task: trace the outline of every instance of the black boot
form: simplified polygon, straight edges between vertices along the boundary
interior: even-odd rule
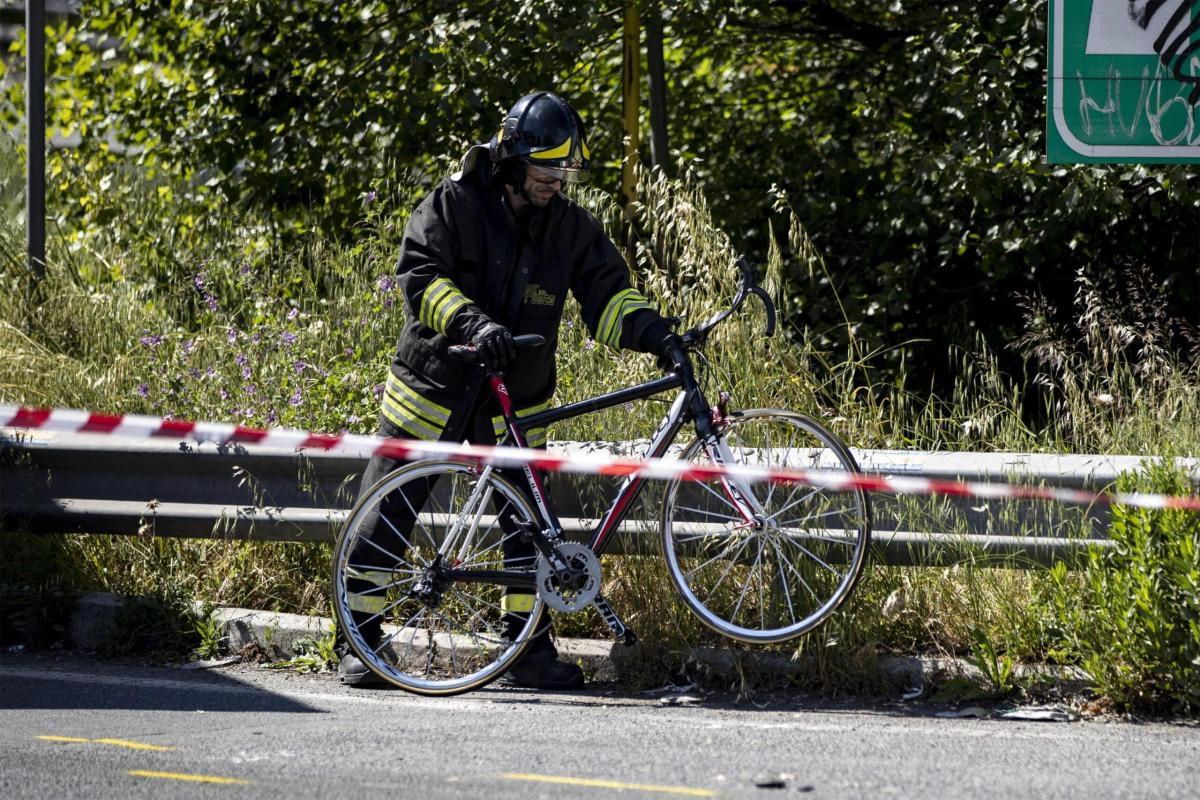
[[[548,627],[534,637],[524,655],[499,679],[502,684],[513,686],[546,690],[565,690],[580,689],[584,687],[584,678],[581,668],[576,664],[559,660],[557,651],[550,637],[550,631]]]
[[[391,685],[368,668],[364,662],[352,651],[347,643],[339,638],[336,650],[339,654],[338,674],[341,684],[363,688],[375,688]],[[370,647],[379,646],[382,634],[378,631],[374,631],[371,636],[365,636]]]

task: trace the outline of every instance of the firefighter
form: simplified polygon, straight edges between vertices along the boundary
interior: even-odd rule
[[[483,372],[448,357],[446,348],[455,344],[473,344],[491,369],[501,371],[519,417],[548,407],[556,387],[555,352],[566,293],[575,296],[585,322],[598,344],[667,356],[682,343],[651,303],[631,285],[627,264],[595,218],[563,193],[565,184],[587,180],[590,156],[581,119],[562,97],[548,91],[523,96],[508,113],[492,141],[470,148],[459,171],[442,182],[420,204],[407,222],[396,274],[409,313],[385,385],[378,433],[383,436],[492,444],[501,432],[499,411],[486,388]],[[510,684],[545,689],[580,688],[584,680],[579,666],[559,660],[548,629],[538,634],[520,662],[504,677]],[[352,652],[345,652],[338,667],[342,683],[368,685],[379,681]],[[363,477],[361,492],[401,464],[393,459],[374,457]],[[504,610],[514,622],[532,608],[534,596],[510,592],[504,598]],[[546,344],[517,351],[512,336],[539,333]],[[380,511],[394,525],[412,525],[397,508],[384,502]],[[544,446],[545,430],[528,431],[529,446]],[[363,526],[370,531],[378,516]]]

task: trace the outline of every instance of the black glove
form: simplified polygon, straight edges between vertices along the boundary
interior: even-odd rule
[[[488,321],[476,330],[470,337],[469,344],[475,347],[485,365],[493,371],[501,371],[507,369],[516,360],[516,347],[511,332],[505,327],[492,321]]]
[[[690,360],[684,348],[684,343],[680,335],[671,332],[658,345],[656,364],[662,372],[672,372],[679,368],[690,367]]]
[[[656,320],[645,328],[639,340],[640,349],[657,356],[656,365],[664,372],[674,371],[677,366],[686,366],[690,363],[686,355],[682,338],[672,330],[665,321]]]

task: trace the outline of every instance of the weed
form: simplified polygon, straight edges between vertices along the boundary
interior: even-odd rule
[[[1115,506],[1109,532],[1114,546],[1092,550],[1086,569],[1076,577],[1060,565],[1051,572],[1056,591],[1049,598],[1061,638],[1052,653],[1061,661],[1079,664],[1091,677],[1097,691],[1111,700],[1117,708],[1195,713],[1200,707],[1200,516],[1179,510],[1155,510]],[[1144,473],[1121,476],[1118,491],[1145,491],[1169,494],[1189,493],[1192,486],[1185,472],[1173,462],[1146,462]]]
[[[214,617],[214,606],[206,601],[195,615],[193,619],[193,626],[199,639],[199,644],[195,650],[196,657],[202,659],[216,659],[222,654],[224,640],[221,623]]]

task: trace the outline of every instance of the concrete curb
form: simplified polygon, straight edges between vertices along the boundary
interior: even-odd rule
[[[272,660],[285,661],[301,654],[315,642],[331,634],[334,625],[330,618],[228,607],[214,607],[210,618],[218,625],[225,653],[242,654],[249,648]],[[728,648],[694,648],[674,655],[685,673],[735,686],[745,682],[782,688],[803,683],[805,676],[820,669],[815,657],[795,659],[783,655],[732,646]],[[986,685],[986,677],[978,667],[964,659],[914,656],[880,656],[877,663],[888,692],[909,699],[928,698],[933,690],[956,678],[975,685]],[[608,682],[637,669],[638,660],[644,655],[639,646],[629,647],[607,640],[559,638],[555,642],[562,656],[580,664],[589,682]],[[69,627],[70,641],[81,650],[103,650],[124,598],[108,593],[87,593],[80,597]],[[1024,682],[1035,682],[1061,696],[1077,696],[1087,688],[1086,677],[1080,670],[1043,665],[1017,665],[1013,677]],[[202,613],[202,604],[195,604],[197,614]]]

